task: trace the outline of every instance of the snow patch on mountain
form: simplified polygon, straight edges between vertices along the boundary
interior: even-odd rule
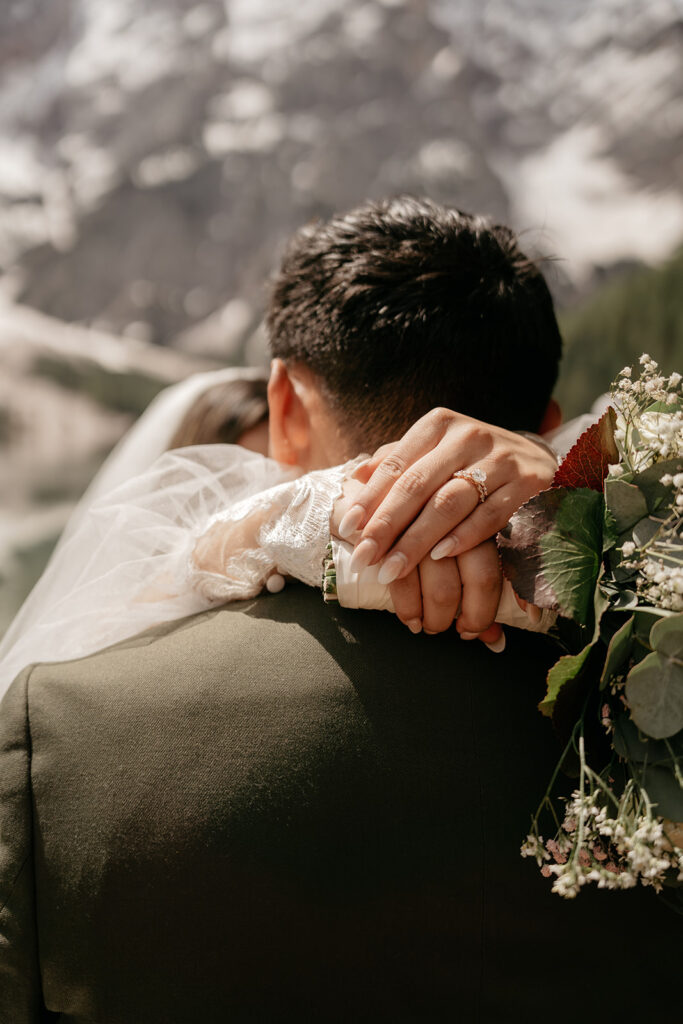
[[[666,257],[683,238],[683,196],[676,189],[645,191],[622,171],[612,158],[602,153],[602,135],[594,125],[579,125],[557,138],[545,150],[526,157],[512,167],[498,166],[511,198],[513,217],[517,225],[542,226],[545,244],[554,253],[570,261],[576,280],[585,280],[594,265],[608,265],[626,258],[654,263]]]

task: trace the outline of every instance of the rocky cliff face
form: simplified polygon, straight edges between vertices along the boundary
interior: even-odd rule
[[[303,221],[376,195],[415,190],[532,229],[528,245],[566,258],[553,283],[563,297],[584,286],[596,265],[662,256],[683,236],[681,22],[674,5],[664,0],[572,0],[563,4],[532,0],[247,0],[55,0],[49,4],[13,0],[0,16],[0,58],[0,253],[6,270],[5,288],[24,302],[56,316],[159,342],[220,350],[239,359],[263,307],[263,285],[285,237]]]

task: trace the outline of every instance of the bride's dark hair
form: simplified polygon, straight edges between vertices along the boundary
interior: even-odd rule
[[[352,211],[305,227],[292,238],[273,285],[267,320],[272,355],[305,365],[319,377],[332,407],[345,429],[365,447],[398,436],[418,417],[433,407],[444,406],[510,429],[537,430],[556,381],[561,350],[561,339],[548,286],[536,264],[521,252],[511,229],[430,201],[406,196],[379,202],[367,202]]]
[[[242,436],[268,419],[267,389],[267,377],[264,371],[263,377],[239,379],[217,383],[203,391],[193,403],[178,426],[168,446],[171,450],[187,446],[218,443],[225,444],[238,444]]]

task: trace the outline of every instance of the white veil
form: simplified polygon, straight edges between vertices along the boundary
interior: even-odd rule
[[[85,492],[69,519],[60,539],[60,544],[68,539],[81,521],[84,514],[96,500],[146,470],[168,449],[177,429],[196,400],[213,385],[231,383],[237,380],[258,380],[267,378],[267,372],[260,368],[232,367],[195,374],[161,391],[112,451]]]
[[[81,546],[87,543],[81,529],[91,508],[104,497],[149,469],[165,451],[186,414],[198,398],[213,385],[240,380],[262,379],[266,372],[259,368],[226,368],[194,375],[161,391],[110,454],[73,511],[41,577],[23,604],[0,643],[0,661],[4,676],[0,683],[0,696],[7,675],[18,662],[13,652],[11,662],[7,661],[10,651],[22,640],[21,649],[26,657],[19,667],[51,656],[46,644],[35,645],[35,657],[25,644],[28,631],[33,630],[49,609],[71,589],[77,567],[86,555],[85,551],[76,553],[76,545],[69,543],[78,535]]]

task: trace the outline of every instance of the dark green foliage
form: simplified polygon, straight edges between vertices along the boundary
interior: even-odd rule
[[[561,315],[560,322],[565,342],[565,351],[556,393],[567,418],[585,412],[596,397],[605,391],[623,366],[636,363],[643,352],[647,352],[658,362],[665,374],[679,369],[683,363],[683,247],[669,262],[657,269],[643,268],[605,285],[584,304]]]

